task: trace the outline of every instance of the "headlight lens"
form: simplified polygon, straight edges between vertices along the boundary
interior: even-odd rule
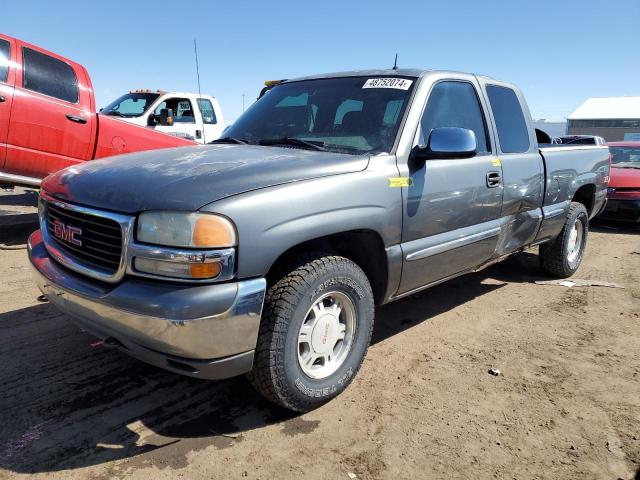
[[[169,246],[193,248],[225,248],[237,246],[237,238],[234,225],[226,218],[218,215],[203,213],[169,212],[151,211],[141,213],[138,219],[137,236],[138,241],[153,244]]]

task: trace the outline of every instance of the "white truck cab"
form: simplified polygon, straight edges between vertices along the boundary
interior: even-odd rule
[[[144,126],[173,135],[190,139],[200,143],[207,143],[219,138],[225,127],[222,112],[218,101],[210,95],[202,95],[195,93],[157,91],[147,90],[133,90],[115,100],[99,112],[104,115],[115,116],[123,120],[137,125]]]

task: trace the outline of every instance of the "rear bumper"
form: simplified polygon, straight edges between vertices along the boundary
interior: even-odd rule
[[[603,220],[607,220],[625,222],[640,222],[640,200],[635,200],[615,199],[608,199],[605,209],[600,214],[598,218]]]
[[[35,231],[29,239],[29,255],[38,287],[54,305],[67,314],[84,329],[105,340],[105,345],[116,347],[145,362],[179,373],[201,378],[216,379],[227,378],[248,372],[252,367],[266,285],[266,281],[262,278],[230,283],[202,285],[178,285],[140,279],[127,279],[116,285],[106,284],[72,272],[56,263],[46,251],[40,231]]]

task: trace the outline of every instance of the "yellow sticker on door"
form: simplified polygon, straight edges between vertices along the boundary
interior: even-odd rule
[[[389,186],[390,187],[395,188],[408,187],[413,186],[413,178],[411,177],[390,177],[392,178],[388,178]]]
[[[492,159],[492,166],[496,167],[500,167],[501,165],[501,161],[498,157]]]

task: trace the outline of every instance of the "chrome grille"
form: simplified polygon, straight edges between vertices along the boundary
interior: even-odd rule
[[[165,277],[137,272],[132,267],[133,261],[138,257],[169,261],[187,261],[195,253],[210,259],[218,259],[222,265],[222,271],[215,281],[226,281],[235,277],[235,248],[196,250],[135,243],[133,236],[136,218],[132,215],[122,214],[75,204],[57,198],[44,191],[40,194],[39,209],[39,220],[43,241],[48,253],[52,259],[69,269],[83,275],[108,283],[118,283],[129,275],[188,283],[210,283],[212,279],[186,279]],[[57,221],[59,229],[64,226],[62,235],[54,229]],[[75,236],[68,237],[64,233],[74,229]]]
[[[98,268],[109,274],[115,274],[119,269],[121,262],[123,242],[123,235],[121,225],[112,219],[67,209],[57,204],[46,202],[44,208],[48,236],[63,253],[71,256],[81,263],[91,268]],[[73,240],[61,238],[60,231],[67,231],[70,227],[79,229],[80,233]],[[58,222],[58,231],[56,235],[56,222]]]

